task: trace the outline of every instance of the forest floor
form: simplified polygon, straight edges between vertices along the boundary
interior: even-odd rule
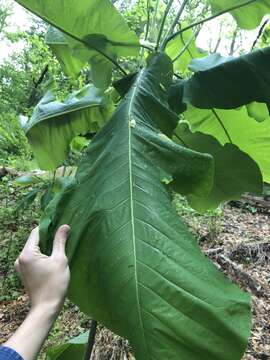
[[[252,295],[252,308],[253,316],[251,337],[243,360],[270,360],[270,214],[261,209],[248,205],[238,208],[228,204],[221,210],[201,215],[193,211],[180,196],[175,196],[174,203],[178,212],[198,240],[200,246],[205,253],[215,264],[222,271],[234,282]],[[14,210],[20,200],[31,188],[26,189],[15,186],[13,181],[14,175],[8,175],[0,179],[0,275],[1,279],[0,292],[0,338],[3,343],[22,322],[29,308],[28,299],[13,269],[13,263],[22,248],[30,229],[36,226],[39,215],[38,198],[29,208],[19,212]],[[46,350],[49,346],[58,344],[89,329],[91,322],[76,306],[67,300],[61,313],[49,336],[38,359],[44,359]],[[99,325],[92,360],[129,360],[133,359],[131,350],[127,341],[122,339],[103,327]]]

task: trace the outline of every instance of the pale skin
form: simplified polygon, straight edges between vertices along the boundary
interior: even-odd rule
[[[47,256],[41,253],[39,246],[39,231],[38,227],[32,231],[21,253],[15,263],[15,268],[21,279],[29,296],[31,307],[27,316],[22,324],[4,345],[11,348],[21,355],[24,360],[35,360],[63,304],[67,290],[70,278],[70,273],[68,265],[68,261],[65,252],[65,248],[69,230],[69,225],[62,225],[57,231],[54,240],[51,256]]]

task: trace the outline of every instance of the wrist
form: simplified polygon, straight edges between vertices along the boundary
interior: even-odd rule
[[[29,314],[34,315],[43,319],[51,321],[54,321],[58,315],[60,311],[62,306],[62,302],[43,302],[45,303],[40,303],[32,305],[31,306]]]

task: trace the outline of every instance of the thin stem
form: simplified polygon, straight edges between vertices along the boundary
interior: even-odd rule
[[[233,144],[232,140],[228,132],[223,123],[221,119],[217,113],[215,109],[211,109],[211,110],[215,116],[219,123],[223,129],[230,143]]]
[[[220,16],[231,11],[235,10],[248,5],[259,0],[249,0],[239,5],[236,5],[232,7],[222,11],[207,18],[194,23],[182,29],[167,37],[166,41],[165,42],[165,48],[167,44],[167,43],[179,34],[180,34],[196,26],[203,24]]]
[[[144,40],[146,41],[148,37],[150,25],[150,0],[147,0],[147,20],[146,31]]]
[[[92,351],[94,346],[96,333],[97,327],[97,321],[93,320],[92,319],[89,333],[88,342],[86,350],[84,356],[84,360],[89,360],[91,359]]]
[[[177,56],[173,60],[173,62],[177,61],[189,47],[191,43],[197,35],[199,31],[195,32],[197,33],[193,33],[191,37],[190,37],[188,41]],[[190,56],[191,57],[193,57],[191,53]],[[184,41],[183,42],[184,44]]]
[[[46,18],[42,17],[41,15],[36,12],[35,12],[24,4],[21,4],[21,2],[19,2],[22,6],[42,19],[46,22],[59,30],[63,33],[69,36],[75,40],[85,45],[86,47],[94,49],[96,51],[102,55],[115,65],[124,75],[127,75],[126,71],[112,58],[101,50],[92,45],[90,45],[85,41],[63,29],[59,26],[55,24]]]
[[[173,33],[174,29],[178,23],[183,12],[189,0],[184,0],[177,14],[176,15],[175,19],[170,28],[166,37],[161,46],[161,50],[164,50],[165,48],[164,46],[166,45],[167,41],[166,41],[168,36],[169,36]]]
[[[141,47],[146,49],[152,52],[154,49],[155,48],[151,48],[151,47],[144,44],[140,43]]]
[[[256,45],[262,34],[264,29],[268,23],[269,21],[269,19],[267,19],[262,25],[260,28],[256,38],[252,46],[251,51],[253,51]]]
[[[162,21],[158,35],[156,49],[157,50],[159,46],[160,41],[163,31],[166,19],[172,5],[174,0],[169,0],[169,1],[166,8],[163,16]]]
[[[183,79],[184,78],[179,75],[175,73],[173,75],[177,78],[183,80]]]
[[[182,138],[180,138],[180,136],[174,132],[173,133],[173,134],[179,141],[183,143],[184,146],[188,148],[187,144],[186,144]]]

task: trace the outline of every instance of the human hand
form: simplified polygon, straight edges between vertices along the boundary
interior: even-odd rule
[[[21,253],[15,263],[16,270],[19,274],[29,296],[31,304],[31,309],[43,309],[50,310],[56,314],[60,309],[66,294],[70,278],[70,273],[67,258],[65,254],[65,247],[68,234],[70,227],[67,225],[62,225],[57,231],[54,239],[53,248],[51,256],[46,256],[40,252],[39,243],[39,228],[37,227],[33,229]]]

